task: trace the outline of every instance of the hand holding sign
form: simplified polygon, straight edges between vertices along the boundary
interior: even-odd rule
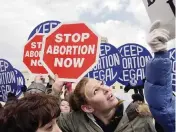
[[[58,94],[62,91],[63,85],[64,87],[65,82],[60,80],[58,77],[58,75],[55,75],[55,81],[52,86],[52,88],[53,92]]]
[[[174,39],[175,37],[175,1],[173,0],[143,0],[143,2],[145,6],[149,16],[151,20],[151,22],[153,22],[157,20],[160,20],[161,22],[161,27],[169,31],[171,36],[170,35],[171,39]]]
[[[166,51],[167,49],[167,43],[170,39],[170,35],[168,31],[165,29],[161,28],[161,24],[160,21],[155,21],[152,25],[150,31],[150,32],[148,36],[148,43],[150,46],[153,52],[162,51]]]

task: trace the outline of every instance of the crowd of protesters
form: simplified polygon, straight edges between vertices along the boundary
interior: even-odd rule
[[[4,106],[0,105],[0,132],[175,132],[175,98],[172,93],[171,78],[171,63],[167,51],[167,43],[170,39],[168,31],[160,28],[160,22],[156,21],[152,26],[148,36],[148,43],[154,53],[154,58],[149,61],[146,68],[146,77],[142,85],[139,89],[139,93],[135,91],[135,94],[132,95],[132,101],[126,107],[124,104],[124,100],[115,96],[110,87],[105,85],[103,81],[90,78],[82,78],[77,84],[74,90],[72,88],[72,83],[60,81],[57,77],[54,79],[49,76],[49,81],[46,86],[43,84],[44,78],[38,75],[29,87],[23,86],[21,90],[25,96],[19,99],[12,93],[8,93],[8,100]],[[124,89],[127,93],[131,89],[136,89],[129,85]],[[143,92],[143,87],[144,89],[144,95]]]

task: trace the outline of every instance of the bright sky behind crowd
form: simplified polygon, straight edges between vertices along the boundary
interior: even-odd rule
[[[145,47],[150,50],[146,43],[146,34],[151,24],[143,3],[142,0],[0,0],[0,36],[1,34],[0,41],[0,57],[9,61],[16,68],[23,71],[25,67],[22,61],[23,55],[23,49],[29,35],[36,26],[45,21],[52,20],[56,20],[62,22],[82,21],[86,22],[92,26],[99,34],[101,36],[107,37],[109,43],[117,47],[127,43],[137,43]],[[174,43],[172,40],[169,45],[169,49],[174,47]]]

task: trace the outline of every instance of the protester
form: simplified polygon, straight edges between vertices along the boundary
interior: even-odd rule
[[[54,96],[42,94],[30,94],[25,97],[20,99],[15,103],[12,105],[8,105],[8,107],[5,107],[2,113],[1,112],[0,121],[1,123],[0,128],[1,132],[62,132],[56,123],[56,117],[58,117],[60,113],[59,104],[58,106],[57,100]]]
[[[26,95],[27,87],[28,86],[24,85],[21,87],[21,92],[23,93],[23,97]]]
[[[6,100],[5,106],[10,105],[11,105],[17,101],[18,100],[15,94],[16,93],[13,93],[9,92],[7,96],[7,102]]]
[[[69,113],[61,113],[60,117],[58,119],[58,123],[60,127],[63,132],[125,132],[129,131],[134,132],[155,132],[154,123],[153,125],[152,117],[146,114],[140,115],[141,113],[145,113],[146,109],[147,108],[143,109],[143,105],[141,105],[137,104],[135,108],[131,114],[134,114],[133,118],[129,119],[127,115],[129,111],[132,111],[130,106],[127,110],[124,109],[123,104],[121,100],[116,98],[112,93],[111,88],[110,88],[102,83],[104,82],[93,79],[87,78],[83,78],[77,85],[73,93],[70,98],[70,104],[73,111]],[[140,111],[140,113],[137,112]]]
[[[0,109],[3,107],[1,103],[0,104]]]
[[[157,122],[158,123],[163,127],[165,132],[175,132],[175,97],[172,93],[172,89],[171,70],[172,66],[171,64],[171,60],[169,59],[169,55],[167,51],[167,43],[170,39],[170,35],[168,31],[160,27],[161,23],[160,21],[155,21],[157,22],[154,22],[150,30],[150,32],[148,38],[148,43],[154,53],[154,58],[149,61],[146,67],[146,81],[144,91],[146,99],[148,103],[153,116]]]
[[[31,93],[29,94],[41,93],[45,93],[46,91],[46,86],[44,84],[40,83],[32,82],[30,86],[28,88],[26,93],[28,94]]]
[[[45,80],[43,76],[42,75],[38,75],[36,76],[35,76],[34,80],[31,84],[27,89],[27,90],[26,94],[30,94],[41,93],[46,93],[46,86],[44,84]]]
[[[138,102],[144,103],[144,97],[142,95],[138,94],[134,94],[132,95],[133,103],[137,101]]]
[[[141,84],[139,85],[134,85],[136,86],[131,85],[130,81],[128,84],[128,85],[125,86],[124,91],[127,92],[131,89],[133,89],[135,94],[139,94],[138,93],[144,97],[143,90],[144,89],[145,77],[141,82]]]
[[[71,110],[69,103],[67,100],[63,99],[62,101],[61,99],[60,108],[61,112],[64,113],[69,113]]]

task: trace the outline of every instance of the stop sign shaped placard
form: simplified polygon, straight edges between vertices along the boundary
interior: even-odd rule
[[[40,55],[42,46],[43,36],[42,34],[37,34],[35,35],[28,41],[24,47],[23,62],[26,66],[30,73],[37,74],[46,74],[48,73],[44,67],[43,66],[40,60]]]
[[[53,77],[56,73],[60,79],[60,80],[67,81],[75,82],[77,81],[86,75],[93,67],[97,63],[99,55],[100,42],[100,38],[89,26],[84,23],[63,23],[59,25],[52,31],[46,36],[44,38],[44,43],[42,46],[42,51],[41,60],[46,70],[47,70]]]

